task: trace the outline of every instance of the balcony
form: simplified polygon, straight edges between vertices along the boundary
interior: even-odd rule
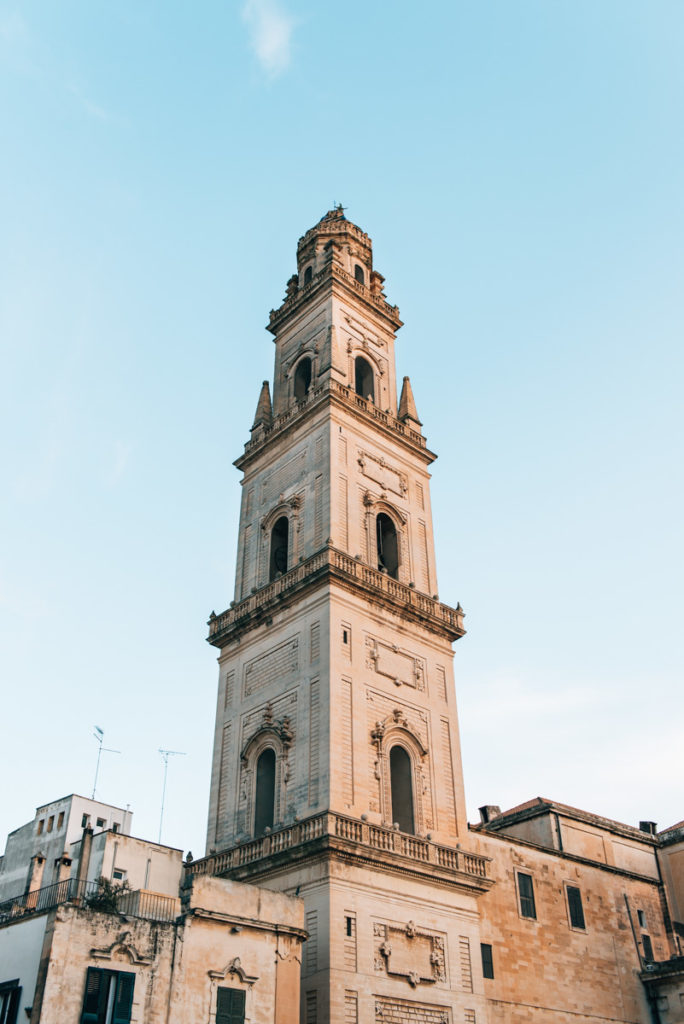
[[[452,847],[446,847],[422,838],[331,812],[326,812],[226,850],[186,865],[189,874],[230,875],[242,874],[241,869],[273,859],[290,859],[287,854],[308,856],[312,843],[347,853],[355,852],[365,859],[380,860],[386,867],[389,860],[403,870],[411,870],[444,876],[481,890],[488,888],[493,884],[488,875],[489,858]]]
[[[161,895],[145,890],[127,890],[118,892],[107,888],[99,882],[91,882],[70,878],[43,888],[0,902],[0,925],[14,922],[27,916],[49,911],[60,905],[68,903],[96,911],[160,922],[174,922],[180,911],[180,899]]]
[[[279,578],[218,615],[212,614],[208,622],[209,630],[208,642],[218,647],[224,646],[236,632],[257,624],[265,614],[286,598],[319,581],[332,578],[363,593],[370,599],[381,599],[395,606],[398,613],[454,641],[465,634],[463,623],[464,613],[459,604],[455,609],[425,595],[329,545],[311,557],[297,565]]]

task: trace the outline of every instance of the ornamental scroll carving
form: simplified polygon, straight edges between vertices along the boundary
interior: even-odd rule
[[[416,926],[413,920],[404,925],[378,921],[374,925],[374,964],[376,972],[387,974],[388,976],[405,978],[412,988],[416,988],[421,984],[447,984],[446,966],[445,936]]]

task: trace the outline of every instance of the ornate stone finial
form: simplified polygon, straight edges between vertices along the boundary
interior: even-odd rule
[[[251,429],[253,430],[260,425],[269,426],[272,422],[272,406],[271,402],[269,381],[263,381],[256,410],[254,422]]]
[[[264,723],[266,726],[270,726],[273,721],[273,709],[270,701],[265,707],[263,715]]]
[[[287,281],[286,290],[285,301],[295,296],[298,292],[299,282],[298,274],[294,273]]]
[[[423,425],[418,417],[417,411],[409,377],[404,375],[398,411],[398,419],[403,422],[407,422],[418,429]]]

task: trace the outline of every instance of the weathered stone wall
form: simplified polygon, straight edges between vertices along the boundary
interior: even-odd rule
[[[494,980],[483,980],[492,1024],[522,1024],[608,1021],[651,1022],[643,987],[639,977],[642,934],[650,935],[656,960],[666,960],[671,953],[664,925],[658,884],[647,877],[638,877],[508,838],[480,834],[479,851],[492,857],[491,870],[497,884],[480,901],[481,941],[492,945]],[[528,873],[533,879],[536,919],[521,915],[516,872]],[[580,889],[586,928],[571,927],[566,886],[570,885]],[[640,927],[639,910],[646,926]],[[482,976],[481,962],[477,971]]]

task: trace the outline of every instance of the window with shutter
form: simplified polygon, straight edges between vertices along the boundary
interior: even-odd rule
[[[532,919],[536,919],[536,909],[534,895],[532,876],[518,871],[517,876],[521,916]]]
[[[11,981],[0,984],[0,1024],[16,1024],[18,1015],[20,998],[22,989],[19,983],[19,978]]]
[[[217,1001],[216,1024],[244,1024],[245,1018],[245,1008],[246,994],[244,990],[220,986],[217,990]]]
[[[119,972],[89,967],[87,971],[85,994],[80,1024],[129,1024],[132,1010],[135,974],[131,972]]]
[[[583,910],[581,895],[579,888],[572,886],[567,886],[567,893],[570,922],[572,928],[585,929],[585,920]]]
[[[494,979],[493,956],[492,945],[490,944],[481,943],[481,952],[483,975],[484,979]]]

